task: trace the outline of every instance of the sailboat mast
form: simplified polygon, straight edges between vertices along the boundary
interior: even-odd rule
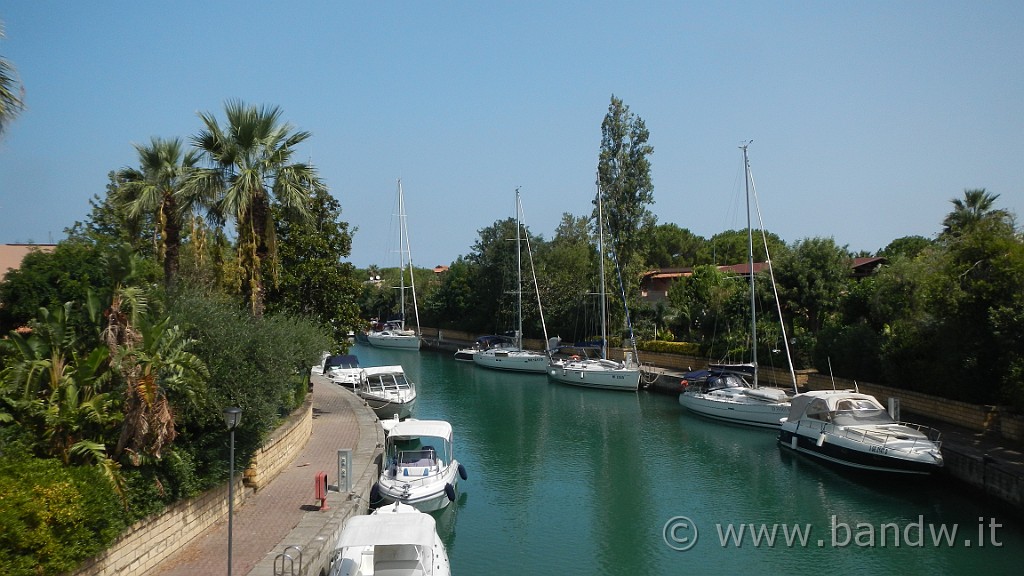
[[[602,191],[599,183],[597,197],[598,205],[598,240],[599,262],[599,279],[600,283],[599,296],[600,314],[601,336],[602,340],[601,347],[601,359],[607,359],[607,311],[605,287],[605,267],[604,244],[603,217],[603,208]]]
[[[533,280],[533,286],[537,301],[537,308],[544,338],[544,347],[546,355],[550,358],[550,351],[548,348],[548,333],[547,333],[540,293],[529,236],[526,232],[524,224],[523,229],[525,242],[531,270],[531,276]],[[519,196],[517,187],[517,217],[521,222],[525,222],[525,216],[523,212],[521,200]]]
[[[516,262],[517,275],[516,306],[517,327],[515,337],[515,345],[517,349],[522,350],[522,280],[521,243],[521,205],[519,188],[517,186],[516,191]]]
[[[405,269],[405,249],[407,240],[405,236],[406,232],[405,215],[404,197],[401,180],[399,178],[398,183],[399,236],[400,268],[400,306],[401,330],[405,330],[405,285],[404,281]]]
[[[746,200],[748,239],[748,255],[750,290],[751,330],[751,343],[753,371],[753,387],[758,387],[757,339],[756,318],[756,298],[754,268],[753,237],[750,202],[750,172],[748,154],[748,147],[750,142],[746,142],[741,147],[743,154],[744,173]]]
[[[402,329],[405,330],[405,288],[404,277],[406,266],[408,266],[410,277],[410,285],[412,292],[412,298],[417,336],[420,332],[420,327],[416,295],[413,264],[411,255],[411,251],[406,222],[406,211],[401,180],[399,178],[398,183],[399,224],[400,232],[400,270],[401,274],[400,285],[400,300]]]

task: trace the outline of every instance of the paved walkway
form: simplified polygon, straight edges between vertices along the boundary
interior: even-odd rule
[[[307,533],[311,525],[314,532],[334,519],[334,511],[320,511],[314,498],[314,482],[317,472],[326,471],[329,485],[336,486],[338,450],[351,448],[355,452],[352,469],[355,481],[371,463],[367,450],[357,451],[358,446],[373,446],[384,438],[373,414],[351,391],[314,376],[312,436],[292,464],[258,491],[249,494],[244,503],[234,510],[232,546],[232,573],[236,575],[257,574],[272,574],[273,559],[290,544],[306,545],[295,530],[302,525]],[[144,576],[187,576],[227,573],[227,539],[228,523],[224,518],[187,545]],[[346,497],[331,491],[327,504],[337,510]]]

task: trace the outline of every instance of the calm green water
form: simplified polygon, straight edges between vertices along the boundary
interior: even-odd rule
[[[454,574],[539,575],[570,574],[882,574],[1020,574],[1024,561],[1024,535],[1020,522],[955,485],[928,478],[904,479],[853,477],[777,448],[774,432],[715,423],[689,415],[672,396],[582,389],[549,383],[544,375],[505,374],[454,361],[449,354],[382,350],[358,345],[353,350],[363,366],[400,363],[418,388],[417,418],[448,420],[455,429],[455,452],[470,476],[461,486],[458,502],[437,515],[439,529],[448,547]],[[753,543],[749,524],[776,529],[774,545]],[[957,530],[952,546],[938,531]],[[734,541],[741,524],[745,525],[740,547]],[[688,527],[697,526],[696,541]]]

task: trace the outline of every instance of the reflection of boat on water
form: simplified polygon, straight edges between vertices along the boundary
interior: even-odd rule
[[[438,420],[406,420],[393,425],[386,441],[383,470],[378,481],[371,490],[371,502],[402,502],[425,512],[440,510],[455,500],[458,480],[467,478],[465,468],[454,458],[452,426],[447,422]]]
[[[873,396],[848,390],[840,391],[824,390],[799,394],[793,398],[788,417],[783,420],[778,440],[782,446],[826,461],[862,470],[915,474],[926,474],[943,467],[939,432],[928,427],[895,421]]]
[[[751,180],[746,143],[741,148],[743,153],[747,214],[748,252],[748,275],[750,291],[750,348],[752,361],[748,364],[712,365],[708,371],[690,372],[683,381],[684,389],[679,396],[679,403],[692,412],[708,417],[733,423],[772,428],[778,428],[780,419],[788,413],[790,396],[785,390],[773,387],[761,387],[758,378],[755,272],[753,246],[753,231],[750,212]],[[788,360],[789,352],[784,325],[779,321]],[[796,382],[790,359],[789,364],[795,393]],[[773,274],[769,255],[768,260],[768,271]],[[766,241],[764,247],[767,255],[768,246]]]
[[[447,576],[451,573],[446,548],[437,532],[435,518],[410,506],[396,502],[392,505],[375,510],[372,514],[355,516],[347,521],[339,537],[332,560],[330,576]]]
[[[402,366],[397,365],[362,368],[359,380],[354,389],[355,393],[371,407],[379,419],[383,420],[397,417],[401,419],[409,417],[416,402],[417,397],[415,385],[407,379]]]

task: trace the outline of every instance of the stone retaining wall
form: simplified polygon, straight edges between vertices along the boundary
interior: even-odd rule
[[[226,484],[207,491],[195,497],[177,502],[168,507],[160,514],[137,522],[124,532],[113,545],[100,555],[82,565],[72,576],[109,576],[145,573],[209,528],[228,514],[228,486]],[[312,431],[312,397],[308,396],[302,407],[295,410],[260,450],[244,474],[245,484],[254,490],[266,483],[294,458],[306,443]],[[241,479],[235,479],[234,506],[240,506],[249,494]]]

